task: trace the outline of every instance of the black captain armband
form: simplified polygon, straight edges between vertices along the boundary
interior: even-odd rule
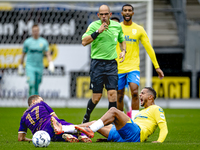
[[[91,34],[91,36],[93,39],[94,41],[96,39],[99,34],[98,30],[95,31],[95,32]]]

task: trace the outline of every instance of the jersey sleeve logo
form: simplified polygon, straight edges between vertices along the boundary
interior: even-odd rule
[[[137,33],[137,29],[132,29],[133,36],[134,35]]]
[[[160,116],[162,119],[166,119],[165,118],[164,114],[160,114]]]
[[[164,112],[162,108],[159,108],[159,110],[161,113],[165,113]]]

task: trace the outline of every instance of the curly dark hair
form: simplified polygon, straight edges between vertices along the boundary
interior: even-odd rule
[[[122,6],[122,10],[123,12],[123,8],[126,6],[128,6],[132,7],[132,11],[134,11],[134,7],[130,4],[126,4]]]
[[[144,87],[144,89],[148,89],[148,90],[153,96],[155,101],[157,93],[156,92],[152,87]]]

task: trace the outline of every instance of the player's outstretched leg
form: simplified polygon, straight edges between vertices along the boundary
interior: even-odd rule
[[[93,138],[94,137],[94,133],[89,127],[85,127],[75,126],[75,130],[76,128],[78,132],[79,131],[85,134],[90,138]]]
[[[70,134],[63,134],[62,136],[63,140],[64,138],[66,142],[75,143],[80,141],[75,137]]]
[[[58,135],[64,133],[63,129],[62,131],[62,126],[52,115],[51,120],[51,125],[54,130],[55,134]]]
[[[86,143],[92,143],[91,139],[89,138],[85,135],[84,136],[80,135],[78,137],[79,142],[80,141]]]
[[[116,108],[115,107],[111,107],[100,119],[88,126],[75,126],[75,130],[76,129],[78,133],[80,132],[85,134],[90,138],[94,137],[94,132],[95,132],[101,129],[102,128],[106,125],[110,124],[114,122],[115,125],[117,130],[118,130],[125,126],[128,121],[130,121],[130,118],[125,114]]]
[[[128,117],[133,118],[131,117],[132,115],[132,109],[129,97],[126,95],[124,95],[124,105],[126,110],[127,116],[130,116]]]
[[[132,108],[130,106],[130,111],[127,112],[127,117],[128,115],[131,119],[132,117]]]

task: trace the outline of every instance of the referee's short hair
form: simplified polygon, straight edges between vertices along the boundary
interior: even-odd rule
[[[32,28],[36,27],[40,27],[39,26],[38,24],[34,24],[32,27]]]

